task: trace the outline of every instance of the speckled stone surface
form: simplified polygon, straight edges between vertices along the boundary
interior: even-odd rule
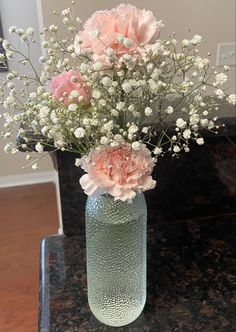
[[[197,331],[206,332],[236,332],[236,214],[226,216],[176,223],[149,225],[148,236],[148,294],[147,301],[144,311],[136,321],[128,326],[121,328],[110,328],[98,322],[90,312],[87,301],[85,262],[85,245],[83,236],[55,236],[46,238],[42,244],[40,310],[39,318],[40,332],[53,332],[128,331],[170,332],[174,331],[183,332]]]

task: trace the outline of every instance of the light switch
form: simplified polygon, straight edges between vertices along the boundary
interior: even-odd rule
[[[219,43],[217,46],[217,53],[216,66],[222,66],[226,65],[231,66],[235,66],[236,64],[236,43]]]

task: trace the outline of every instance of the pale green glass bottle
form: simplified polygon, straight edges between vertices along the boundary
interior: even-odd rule
[[[143,194],[137,194],[131,203],[119,201],[114,201],[114,198],[109,195],[105,195],[94,198],[88,196],[86,207],[86,240],[87,262],[88,301],[92,312],[97,319],[107,325],[116,327],[126,325],[134,321],[140,314],[144,307],[146,299],[146,244],[147,222],[147,213],[146,202]]]

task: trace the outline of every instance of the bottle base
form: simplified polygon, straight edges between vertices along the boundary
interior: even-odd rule
[[[121,327],[132,323],[133,322],[139,317],[143,310],[145,304],[142,305],[137,308],[133,307],[134,308],[123,306],[123,307],[119,309],[110,307],[110,308],[105,309],[101,310],[99,307],[99,309],[94,306],[89,304],[91,311],[97,320],[106,325],[113,327]]]

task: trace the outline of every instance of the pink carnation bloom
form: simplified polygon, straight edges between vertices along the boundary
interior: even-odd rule
[[[84,26],[84,30],[77,35],[75,39],[75,50],[77,54],[83,53],[89,51],[93,51],[93,57],[95,61],[106,62],[106,57],[105,52],[107,48],[113,49],[118,57],[119,57],[126,53],[134,54],[139,52],[140,45],[146,46],[147,45],[154,44],[156,40],[160,35],[160,31],[163,25],[161,21],[157,21],[154,15],[151,11],[137,9],[137,8],[129,4],[122,4],[111,10],[101,11],[95,12],[87,21]],[[125,47],[122,41],[118,42],[116,38],[121,35],[128,39],[132,43],[130,48]],[[97,32],[99,34],[99,38],[95,36]],[[82,39],[82,45],[80,42]]]
[[[49,85],[50,88],[54,97],[58,100],[63,102],[66,106],[70,104],[71,103],[76,103],[78,104],[82,102],[84,104],[88,104],[90,98],[89,94],[89,90],[84,83],[80,75],[80,73],[74,70],[70,70],[67,72],[63,72],[57,76],[53,78],[52,79]],[[72,91],[77,91],[79,96],[72,100],[69,97]],[[78,97],[83,97],[83,99],[82,100]]]
[[[142,144],[140,150],[133,150],[130,145],[121,145],[117,147],[103,147],[97,150],[93,150],[88,156],[84,156],[79,160],[79,164],[87,173],[80,178],[80,183],[85,192],[89,196],[98,196],[102,194],[107,193],[115,197],[115,200],[121,200],[123,201],[134,198],[137,192],[142,192],[154,188],[157,182],[152,179],[151,174],[153,170],[154,164],[150,151]],[[78,165],[78,159],[76,164]]]

